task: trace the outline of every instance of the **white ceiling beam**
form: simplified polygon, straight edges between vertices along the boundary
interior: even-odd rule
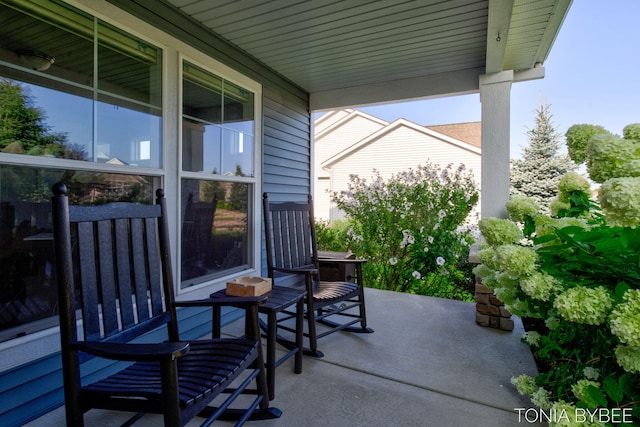
[[[514,0],[489,0],[489,4],[486,49],[486,75],[503,71],[504,60],[513,8]]]
[[[376,104],[399,102],[438,97],[460,95],[479,92],[479,76],[485,73],[483,67],[471,69],[390,81],[380,83],[357,86],[333,90],[314,92],[310,94],[310,111],[320,111]]]

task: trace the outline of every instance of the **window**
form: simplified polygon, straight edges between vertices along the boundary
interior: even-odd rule
[[[37,2],[14,0],[0,3],[0,195],[0,342],[51,326],[57,322],[56,290],[50,217],[51,186],[56,182],[67,183],[73,203],[90,204],[120,200],[153,203],[155,189],[162,185],[162,51],[149,43],[58,1]]]
[[[0,14],[3,18],[0,28],[0,93],[2,97],[2,116],[8,118],[0,123],[0,150],[4,153],[21,154],[155,168],[161,167],[161,97],[162,57],[160,49],[77,10],[52,1],[35,6],[28,2],[12,2],[13,7],[0,5]],[[140,155],[140,141],[147,141],[146,158]]]
[[[182,166],[183,176],[181,180],[182,223],[181,230],[181,285],[183,289],[187,287],[250,268],[254,244],[249,231],[254,215],[251,202],[255,184],[255,146],[254,93],[190,63],[185,61],[183,65]]]

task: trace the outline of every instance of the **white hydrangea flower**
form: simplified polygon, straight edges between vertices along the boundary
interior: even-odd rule
[[[623,296],[623,302],[617,305],[613,310],[609,318],[610,325],[612,333],[620,338],[620,341],[633,347],[640,347],[640,289],[628,289]]]
[[[565,319],[573,322],[592,325],[598,325],[604,322],[609,311],[612,305],[612,300],[607,289],[603,287],[589,288],[583,286],[579,286],[566,290],[555,298],[553,305],[559,315]]]

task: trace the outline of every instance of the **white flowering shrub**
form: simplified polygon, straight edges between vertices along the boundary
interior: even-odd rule
[[[583,164],[586,160],[587,143],[592,137],[598,134],[609,134],[609,132],[601,126],[586,124],[577,124],[570,127],[565,134],[567,149],[568,147],[568,153],[571,159],[578,164]]]
[[[532,208],[524,209],[521,202],[513,201],[508,205],[515,209],[520,229],[525,229],[524,222],[533,226],[520,242],[514,243],[513,224],[509,225],[503,220],[483,219],[480,223],[480,231],[490,237],[477,253],[481,263],[473,270],[513,314],[521,316],[531,325],[536,318],[544,322],[545,327],[527,331],[522,338],[534,351],[540,373],[536,378],[521,376],[511,379],[519,392],[530,397],[533,404],[543,409],[573,411],[577,408],[631,408],[635,423],[640,423],[640,228],[634,227],[611,226],[588,198],[588,190],[580,179],[568,176],[564,190],[568,207],[560,212],[566,217],[552,218],[537,214]]]
[[[600,201],[603,211],[607,215],[608,224],[633,227],[637,226],[640,216],[640,176],[635,177],[627,177],[613,178],[608,180],[601,185],[599,193]]]
[[[359,257],[367,259],[363,273],[369,286],[397,291],[472,301],[474,280],[468,260],[469,245],[474,242],[470,214],[478,200],[478,191],[472,174],[461,165],[455,169],[452,164],[442,167],[429,163],[395,175],[385,181],[376,170],[371,182],[357,176],[351,175],[348,191],[332,194],[332,199],[348,218],[352,225],[347,236],[347,248]]]
[[[640,425],[640,226],[640,173],[636,162],[640,161],[640,125],[629,125],[624,132],[624,139],[607,133],[598,132],[587,144],[579,145],[578,132],[574,129],[574,149],[584,153],[591,178],[603,179],[599,197],[603,208],[590,198],[590,186],[587,180],[575,173],[566,174],[559,182],[559,193],[551,208],[552,216],[541,215],[530,201],[513,198],[506,206],[513,224],[493,219],[481,220],[480,229],[487,242],[478,252],[481,263],[474,271],[512,313],[523,317],[526,325],[539,325],[525,332],[523,339],[533,350],[540,374],[534,378],[523,375],[513,378],[512,382],[520,393],[529,396],[533,404],[543,409],[571,412],[579,408],[626,408],[631,411],[634,425]],[[514,225],[523,231],[524,239],[514,243]]]

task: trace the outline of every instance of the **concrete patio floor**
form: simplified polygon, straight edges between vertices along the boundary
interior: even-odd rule
[[[482,327],[475,323],[475,304],[366,288],[368,324],[376,331],[372,334],[336,333],[321,339],[319,346],[326,356],[320,359],[305,356],[302,375],[293,373],[293,358],[278,367],[276,379],[276,395],[271,404],[284,412],[279,419],[248,422],[247,426],[266,427],[326,427],[429,426],[442,427],[479,426],[506,427],[528,424],[525,419],[519,420],[515,408],[528,408],[532,406],[528,399],[519,395],[510,383],[510,377],[524,373],[536,375],[536,367],[528,346],[520,341],[523,331],[521,320],[515,317],[515,330],[510,332]],[[93,410],[85,415],[85,425],[105,427],[122,423],[127,417],[123,414]],[[27,425],[32,426],[65,426],[63,407]],[[135,426],[162,426],[161,416],[147,414]],[[225,426],[234,424],[222,421],[215,424]],[[197,418],[189,426],[199,425]]]

